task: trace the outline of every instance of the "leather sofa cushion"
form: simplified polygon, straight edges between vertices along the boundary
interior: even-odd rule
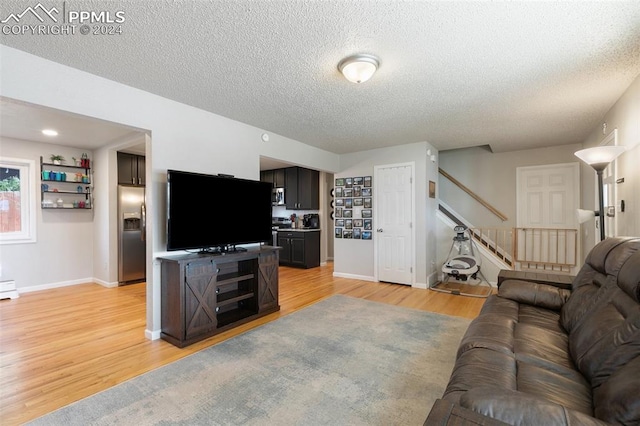
[[[575,370],[565,369],[561,371],[557,369],[555,370],[525,362],[517,361],[517,390],[524,393],[538,397],[542,400],[546,400],[583,413],[592,416],[593,414],[591,386],[587,380]]]
[[[458,348],[457,357],[460,357],[462,353],[474,348],[487,348],[510,355],[513,353],[513,332],[518,316],[519,308],[518,303],[507,299],[500,298],[495,295],[492,295],[487,298],[479,315],[471,323],[464,335]]]
[[[557,373],[567,375],[578,374],[575,369],[575,366],[570,356],[568,348],[568,335],[559,333],[528,324],[524,323],[519,323],[515,329],[514,340],[514,350],[518,361],[525,362],[534,365],[540,366]]]
[[[618,275],[618,286],[637,302],[640,302],[640,250],[639,250],[633,254],[622,267]]]
[[[499,297],[495,295],[491,295],[486,300],[479,314],[479,317],[489,313],[492,314],[497,314],[510,319],[517,321],[520,308],[518,303],[509,299]]]
[[[617,287],[613,287],[608,292],[608,300],[589,313],[569,335],[569,346],[572,357],[577,367],[595,387],[605,381],[616,370],[632,359],[640,355],[640,345],[638,344],[640,335],[640,306],[623,291]]]
[[[525,304],[559,311],[570,295],[570,291],[549,285],[517,280],[508,280],[503,283],[499,290],[499,296],[513,300]]]
[[[527,324],[558,333],[565,334],[567,333],[560,323],[560,312],[545,309],[538,307],[523,304],[519,304],[518,321],[521,324]]]
[[[594,390],[594,400],[596,403],[594,409],[596,417],[610,423],[614,423],[626,425],[640,425],[640,357],[636,357],[619,369],[611,376],[609,380]]]
[[[458,349],[457,357],[459,357],[465,352],[475,348],[485,348],[504,353],[508,355],[513,354],[513,339],[515,324],[514,320],[495,314],[484,314],[471,323],[462,339]]]
[[[581,281],[582,271],[587,272],[590,268],[601,273],[613,273],[619,270],[621,265],[624,263],[631,253],[625,252],[628,250],[632,252],[637,251],[640,243],[640,238],[619,237],[617,238],[608,238],[598,244],[590,251],[585,260],[585,267],[583,267],[577,276],[577,281]],[[616,251],[617,248],[621,248],[621,250]],[[576,284],[574,279],[574,286]]]
[[[592,310],[599,304],[606,303],[607,293],[611,288],[611,286],[607,287],[607,276],[597,272],[593,277],[592,285],[585,285],[573,290],[570,298],[563,306],[561,310],[561,323],[565,330],[570,333],[580,322],[584,318],[586,313]],[[610,280],[611,284],[614,284],[614,280]]]
[[[478,387],[460,396],[460,405],[476,412],[515,426],[535,425],[571,426],[575,425],[588,426],[603,426],[607,424],[584,413],[570,409],[555,403],[524,392],[507,389],[501,389],[482,387]]]
[[[572,293],[569,299],[562,307],[562,325],[571,334],[588,312],[592,312],[611,298],[609,291],[618,284],[618,275],[627,260],[631,260],[632,266],[636,261],[632,257],[640,251],[640,238],[609,238],[599,244],[590,252],[584,265],[574,280]]]
[[[484,348],[476,348],[463,353],[457,359],[448,384],[442,397],[455,403],[459,403],[458,399],[468,390],[481,386],[488,386],[498,389],[510,389],[515,390],[517,385],[516,378],[516,361],[514,356]]]

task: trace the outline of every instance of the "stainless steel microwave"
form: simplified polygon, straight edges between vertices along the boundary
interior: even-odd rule
[[[285,189],[280,187],[281,188],[275,188],[273,189],[272,198],[272,204],[275,205],[285,205]]]

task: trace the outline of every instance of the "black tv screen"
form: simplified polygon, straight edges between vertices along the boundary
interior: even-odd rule
[[[167,250],[187,250],[191,249],[206,250],[226,250],[229,246],[272,241],[271,227],[272,223],[272,185],[266,182],[173,170],[167,171],[168,192],[167,204],[168,208]]]

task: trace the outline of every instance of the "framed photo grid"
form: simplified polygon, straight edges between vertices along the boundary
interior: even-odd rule
[[[372,176],[353,176],[351,177],[343,177],[335,179],[334,193],[335,197],[335,230],[334,234],[335,238],[359,240],[372,240],[373,217],[373,195]]]

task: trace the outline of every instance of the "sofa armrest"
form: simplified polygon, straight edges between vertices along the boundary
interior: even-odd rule
[[[570,275],[544,273],[538,272],[533,272],[506,270],[502,269],[498,275],[497,285],[499,289],[504,281],[511,280],[527,281],[530,282],[544,284],[566,289],[571,289],[572,282],[575,277]]]
[[[479,387],[466,392],[460,399],[460,405],[477,413],[503,421],[509,424],[540,424],[562,426],[580,425],[585,426],[604,426],[609,424],[587,414],[573,410],[563,406],[530,394],[513,390]]]
[[[476,425],[487,426],[503,426],[507,424],[500,421],[477,413],[471,410],[461,407],[461,406],[442,399],[438,399],[433,406],[423,426],[472,426]]]
[[[535,283],[526,281],[514,280],[508,280],[503,283],[498,292],[498,296],[518,302],[551,310],[559,311],[570,296],[571,291],[546,284]]]

